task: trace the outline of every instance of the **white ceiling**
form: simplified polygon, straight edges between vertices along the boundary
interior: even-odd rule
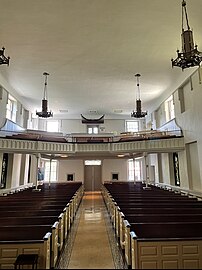
[[[140,87],[142,103],[142,109],[150,112],[158,104],[172,93],[196,68],[190,68],[183,71],[176,67],[172,69],[171,58],[176,58],[176,50],[181,48],[181,0],[0,0],[1,11],[0,22],[0,46],[6,46],[5,55],[11,57],[10,66],[0,65],[0,73],[16,91],[12,90],[35,114],[36,110],[41,111],[41,101],[43,97],[44,79],[43,72],[51,73],[48,79],[48,109],[53,111],[55,117],[68,118],[80,118],[80,113],[87,117],[94,115],[89,111],[97,111],[97,115],[105,114],[106,118],[115,118],[130,117],[131,111],[135,108],[135,104],[137,87],[135,74],[140,72]],[[202,0],[187,0],[187,8],[189,20],[199,51],[202,51],[202,34],[201,30],[202,24]],[[60,113],[60,110],[68,110],[68,113]]]

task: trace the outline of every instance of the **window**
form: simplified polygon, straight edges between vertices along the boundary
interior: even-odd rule
[[[125,122],[126,126],[126,132],[138,132],[139,130],[139,122],[137,121],[129,120]]]
[[[17,106],[17,102],[9,93],[6,107],[6,118],[14,122],[16,122]]]
[[[87,133],[90,134],[98,134],[99,128],[99,126],[98,125],[94,126],[92,125],[88,125],[87,128]]]
[[[165,108],[166,120],[167,122],[173,119],[174,118],[175,118],[174,104],[173,99],[173,95],[171,95],[165,102]]]
[[[128,181],[134,181],[134,173],[135,175],[135,181],[141,181],[142,177],[142,164],[141,160],[135,160],[135,169],[134,167],[134,163],[133,159],[129,159],[128,162]]]
[[[57,179],[57,168],[58,162],[55,160],[49,161],[51,160],[45,160],[44,163],[44,179],[45,181],[49,181],[49,178],[51,182],[54,181],[58,180]],[[50,161],[51,163],[51,172],[50,169]]]
[[[59,121],[47,121],[47,131],[50,132],[59,132]]]
[[[85,160],[84,164],[87,165],[91,166],[96,165],[101,165],[101,160]]]

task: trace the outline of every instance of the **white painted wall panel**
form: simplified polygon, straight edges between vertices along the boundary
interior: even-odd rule
[[[104,161],[103,159],[102,176],[103,181],[111,181],[111,176],[112,172],[120,174],[119,175],[119,180],[122,181],[127,181],[127,160],[125,159],[105,159]]]
[[[63,160],[65,161],[60,160],[59,162],[58,169],[59,167],[58,174],[58,181],[61,182],[66,182],[67,180],[67,174],[71,174],[74,173],[75,175],[75,181],[82,181],[83,183],[84,177],[84,165],[83,160]]]

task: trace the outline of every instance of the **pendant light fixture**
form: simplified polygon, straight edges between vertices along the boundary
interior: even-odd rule
[[[45,77],[44,93],[44,96],[42,100],[42,111],[40,112],[36,112],[36,116],[37,115],[40,117],[44,118],[53,117],[53,113],[50,111],[48,111],[48,107],[47,92],[47,76],[50,74],[46,72],[43,73],[43,74]]]
[[[5,49],[3,46],[2,49],[0,51],[0,65],[6,64],[9,65],[9,63],[10,57],[8,56],[7,58],[4,54]]]
[[[171,58],[172,66],[172,67],[177,66],[175,67],[180,67],[183,71],[183,69],[192,67],[196,66],[200,66],[200,62],[202,61],[202,53],[197,50],[197,45],[194,45],[193,37],[193,33],[190,29],[186,7],[186,1],[184,0],[182,2],[182,32],[181,36],[182,44],[182,52],[179,52],[179,50],[177,50],[177,57],[175,60]],[[184,26],[184,22],[186,19],[186,25],[187,29],[185,30]]]
[[[136,74],[135,76],[137,79],[137,91],[136,106],[136,111],[132,111],[131,116],[131,117],[138,118],[142,118],[146,116],[147,114],[147,112],[143,112],[141,108],[140,90],[139,85],[139,77],[141,76],[140,74]]]

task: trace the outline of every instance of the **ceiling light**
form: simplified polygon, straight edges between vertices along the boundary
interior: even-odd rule
[[[134,111],[131,113],[131,117],[140,118],[145,117],[147,114],[147,112],[143,112],[141,109],[141,104],[140,93],[139,82],[139,78],[141,75],[139,74],[134,75],[137,77],[137,91],[136,106],[136,111]]]
[[[9,58],[9,55],[7,58],[4,54],[5,49],[3,46],[2,49],[0,51],[0,65],[5,64],[9,65],[10,56]]]
[[[126,156],[123,154],[119,154],[116,156],[120,158]]]
[[[171,59],[172,64],[172,68],[174,66],[181,67],[183,71],[183,69],[196,66],[200,66],[200,62],[202,61],[202,53],[197,50],[197,45],[194,46],[193,36],[193,32],[190,29],[190,27],[188,21],[188,17],[186,9],[186,1],[184,0],[182,2],[182,32],[181,36],[182,44],[182,52],[179,52],[179,50],[177,50],[177,57],[175,60]],[[187,30],[184,30],[184,21],[186,18]],[[185,18],[184,20],[184,16],[185,14]]]
[[[50,111],[48,111],[48,107],[47,92],[47,76],[50,74],[46,72],[43,73],[43,74],[45,77],[44,95],[43,99],[42,100],[42,111],[40,112],[36,112],[36,116],[37,115],[40,117],[46,118],[54,116],[52,115],[54,114]]]

